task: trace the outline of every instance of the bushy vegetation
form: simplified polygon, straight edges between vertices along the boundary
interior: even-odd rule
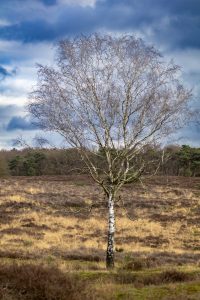
[[[89,299],[86,295],[84,283],[79,280],[76,276],[68,274],[63,274],[58,268],[54,267],[49,267],[41,265],[25,264],[26,265],[10,264],[12,265],[0,264],[0,299],[9,300],[68,300]]]
[[[29,149],[18,150],[14,149],[9,151],[0,151],[0,176],[12,175],[15,176],[31,176],[54,175],[83,174],[87,173],[87,170],[76,149],[38,149],[40,148],[33,149],[29,148]],[[200,148],[194,148],[187,145],[179,146],[172,145],[164,149],[164,159],[158,171],[158,175],[183,176],[200,176]],[[147,160],[152,162],[149,166],[148,164],[144,174],[151,174],[156,170],[163,153],[163,149],[148,146],[145,150],[136,160],[131,163],[137,164],[139,160]],[[104,165],[103,152],[101,149],[99,155],[94,158],[99,160],[99,164]]]
[[[48,266],[44,264],[24,263],[0,263],[0,299],[5,300],[88,300],[99,300],[122,299],[126,300],[130,299],[145,300],[177,299],[186,300],[199,299],[199,293],[200,289],[198,283],[199,275],[193,271],[185,272],[174,269],[164,271],[158,270],[147,272],[134,272],[117,270],[114,272],[101,272],[98,270],[94,271],[76,272],[73,271],[69,273],[54,266]]]
[[[10,175],[13,176],[31,176],[52,175],[56,175],[77,174],[79,171],[84,172],[84,166],[76,150],[74,149],[64,149],[66,150],[58,149],[36,149],[26,148],[28,149],[19,150],[15,149],[8,151],[4,150],[0,151],[0,176]]]

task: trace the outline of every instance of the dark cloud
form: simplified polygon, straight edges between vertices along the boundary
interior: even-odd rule
[[[8,71],[7,69],[0,65],[0,81],[1,81],[7,77],[10,76],[16,75],[17,73],[17,68],[12,69],[14,70]]]
[[[36,128],[34,124],[32,123],[31,122],[31,121],[24,118],[15,116],[15,117],[12,118],[9,122],[6,129],[8,131],[13,131],[18,129],[23,130],[35,130]]]
[[[28,0],[1,0],[0,4],[4,7],[3,5],[5,5],[5,6],[10,4],[14,4],[18,3],[19,5],[25,3],[27,3],[27,5],[30,5],[30,2],[32,1]],[[38,2],[48,6],[55,5],[57,2],[57,0],[33,0],[33,2]]]
[[[38,0],[41,2],[45,5],[49,6],[54,5],[58,2],[55,0]]]
[[[11,74],[4,68],[4,67],[0,66],[0,74],[3,76],[7,76]]]
[[[0,105],[0,131],[1,133],[7,131],[13,131],[17,129],[26,130],[31,130],[35,129],[35,126],[32,124],[30,119],[24,118],[22,116],[18,116],[22,113],[22,109],[20,106],[14,105]]]
[[[19,112],[20,108],[18,106],[14,105],[0,105],[0,120],[6,121],[9,117],[13,115],[14,113]]]
[[[26,15],[24,10],[24,19],[12,25],[0,28],[0,36],[6,39],[12,39],[21,40],[25,42],[35,41],[54,40],[66,36],[82,33],[88,33],[103,29],[120,31],[139,30],[144,34],[151,29],[153,38],[163,43],[171,45],[171,47],[191,47],[196,48],[200,47],[200,39],[198,38],[200,34],[200,0],[175,0],[171,1],[161,0],[143,0],[139,1],[133,0],[99,0],[94,8],[88,7],[82,7],[78,5],[60,5],[54,0],[39,0],[34,3],[39,1],[45,5],[53,7],[49,13],[49,18],[41,18],[40,8],[35,6],[31,16],[31,21]],[[28,0],[26,6],[28,12],[31,5],[36,5]],[[14,0],[19,2],[21,0]]]
[[[57,37],[56,36],[55,31],[46,21],[40,19],[40,20],[37,19],[33,21],[28,21],[22,22],[19,24],[15,24],[11,26],[7,26],[0,29],[0,36],[3,38],[7,40],[11,40],[15,39],[16,40],[20,40],[24,42],[32,42],[37,41],[52,40]]]
[[[4,132],[6,129],[8,125],[7,125],[11,119],[12,118],[17,114],[19,115],[21,111],[21,108],[19,106],[15,105],[0,105],[0,137],[3,131]]]
[[[58,19],[54,22],[48,22],[47,20],[36,17],[34,20],[29,21],[23,21],[19,23],[7,26],[0,28],[0,35],[2,39],[9,40],[17,40],[25,42],[32,42],[51,41],[68,36],[76,34],[83,32],[88,32],[92,31],[96,29],[96,25],[95,14],[92,8],[88,7],[82,7],[78,9],[75,7],[68,7],[68,9],[63,11],[59,12]]]
[[[140,1],[132,0],[109,0],[107,1],[99,1],[97,5],[97,9],[100,14],[104,16],[104,21],[107,27],[116,30],[139,30],[145,35],[148,31],[152,31],[151,39],[154,39],[160,43],[166,44],[172,48],[182,48],[186,47],[191,48],[200,48],[200,40],[198,37],[200,34],[200,0],[175,0],[171,1],[161,0],[144,0]]]
[[[12,76],[13,74],[13,72],[9,72],[7,69],[0,65],[0,81],[4,79],[8,76]]]

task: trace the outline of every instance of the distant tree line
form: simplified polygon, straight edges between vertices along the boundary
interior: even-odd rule
[[[4,150],[0,150],[0,176],[31,176],[54,175],[86,174],[89,173],[88,172],[77,150],[75,149],[55,149],[27,148],[22,150],[13,149],[8,151]],[[161,175],[182,176],[196,177],[200,175],[200,148],[196,148],[185,145],[182,146],[170,145],[163,150],[158,147],[148,146],[145,149],[132,163],[137,164],[141,163],[141,160],[146,160],[150,162],[147,166],[144,172],[146,174],[151,174],[154,172]],[[93,159],[98,160],[98,164],[102,166],[104,163],[103,151],[101,149]]]

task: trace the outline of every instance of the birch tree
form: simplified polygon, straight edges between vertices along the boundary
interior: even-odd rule
[[[183,125],[187,118],[189,109],[188,102],[191,96],[189,91],[183,87],[179,80],[179,67],[172,62],[165,62],[161,55],[154,47],[148,46],[142,40],[130,35],[115,36],[94,34],[88,37],[82,36],[77,38],[64,40],[59,43],[56,50],[56,57],[54,66],[39,65],[37,85],[31,94],[28,109],[44,130],[57,132],[64,137],[68,145],[78,150],[93,179],[103,190],[107,198],[108,212],[108,232],[106,262],[107,268],[114,268],[114,262],[115,206],[117,194],[124,184],[135,180],[142,174],[148,161],[138,158],[148,144],[157,141],[161,141]],[[93,156],[102,156],[105,164],[99,165]]]

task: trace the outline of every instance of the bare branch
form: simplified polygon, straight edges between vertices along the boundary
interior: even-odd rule
[[[190,118],[189,101],[191,92],[184,88],[178,80],[179,67],[172,62],[165,63],[157,50],[148,46],[141,40],[129,35],[118,37],[94,34],[88,37],[84,36],[62,41],[58,44],[56,64],[55,68],[39,65],[38,75],[39,79],[37,87],[30,96],[29,110],[44,129],[55,131],[61,134],[71,146],[77,148],[89,171],[91,176],[103,189],[106,194],[115,193],[126,183],[139,177],[150,164],[156,164],[155,160],[141,158],[145,153],[145,147],[150,144],[155,143],[168,136],[183,125]],[[93,157],[101,157],[103,162],[101,167]],[[162,161],[158,161],[155,173],[159,168]]]

